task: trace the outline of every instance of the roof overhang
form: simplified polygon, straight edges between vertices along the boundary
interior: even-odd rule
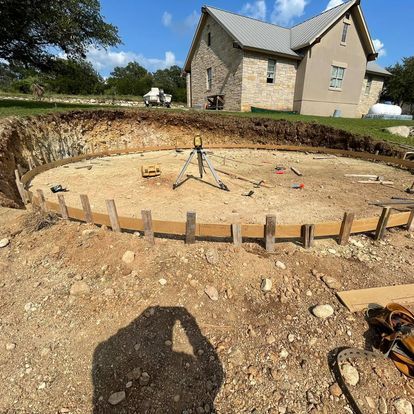
[[[297,60],[302,60],[304,56],[298,53],[294,55],[277,52],[270,50],[256,48],[247,46],[242,46],[241,44],[241,48],[244,50],[261,53],[265,53],[267,55],[283,57],[288,59]]]

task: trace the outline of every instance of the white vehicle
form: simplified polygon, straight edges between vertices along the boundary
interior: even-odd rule
[[[163,106],[169,108],[170,108],[172,99],[172,95],[168,94],[165,94],[163,89],[161,89],[154,87],[149,92],[143,96],[145,105],[148,107],[151,106]]]

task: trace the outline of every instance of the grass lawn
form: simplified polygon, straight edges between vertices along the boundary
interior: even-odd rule
[[[222,114],[227,114],[236,115],[242,117],[257,117],[271,119],[284,119],[293,122],[302,121],[300,122],[316,123],[348,131],[352,133],[371,137],[375,139],[396,142],[404,144],[414,145],[414,138],[406,138],[391,134],[383,129],[388,127],[405,125],[414,127],[414,121],[383,120],[348,118],[339,118],[312,116],[291,114],[275,113],[268,114],[252,113],[223,113]]]

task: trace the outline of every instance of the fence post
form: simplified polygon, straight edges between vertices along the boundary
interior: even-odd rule
[[[121,228],[119,223],[119,219],[116,207],[114,200],[110,199],[111,200],[106,200],[106,205],[111,225],[112,230],[116,232],[121,232]]]
[[[302,244],[305,249],[307,249],[313,246],[314,244],[314,233],[315,225],[313,224],[303,224],[302,227],[301,231],[302,235]]]
[[[46,212],[47,212],[46,201],[43,191],[44,190],[38,189],[36,190],[39,200],[39,204],[41,211]]]
[[[411,211],[407,225],[407,230],[410,232],[414,232],[414,209],[411,210]]]
[[[26,205],[28,200],[27,199],[27,198],[23,184],[21,183],[20,174],[17,168],[15,171],[15,182],[20,196],[24,205]]]
[[[342,246],[346,245],[348,243],[351,232],[353,222],[355,217],[355,213],[349,213],[345,212],[344,215],[340,231],[338,240],[338,244]]]
[[[186,231],[186,242],[187,244],[191,244],[195,243],[196,222],[196,212],[187,212]]]
[[[154,242],[154,235],[152,221],[152,217],[151,210],[142,210],[141,212],[144,228],[144,234],[147,241],[153,244]]]
[[[66,220],[69,218],[68,211],[63,194],[58,194],[58,200],[60,209],[61,217]]]
[[[236,246],[241,246],[242,244],[242,239],[241,224],[239,223],[235,223],[230,226],[232,226],[232,230],[233,244]]]
[[[382,239],[385,233],[389,218],[390,217],[391,209],[390,207],[384,207],[380,216],[376,230],[375,236],[375,240],[379,240]]]
[[[272,215],[267,215],[266,217],[265,234],[265,241],[266,251],[273,254],[274,250],[275,237],[276,229],[276,216]]]
[[[89,200],[87,195],[83,194],[80,195],[81,202],[85,216],[85,221],[88,223],[93,223],[92,211],[91,208]]]

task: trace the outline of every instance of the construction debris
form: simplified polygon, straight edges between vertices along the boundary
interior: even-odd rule
[[[250,191],[242,193],[243,196],[250,197],[255,193],[253,192],[255,191],[251,190]]]
[[[294,167],[291,167],[291,169],[295,174],[299,176],[303,176],[303,175],[299,170]]]
[[[372,180],[379,181],[384,181],[384,177],[382,176],[373,175],[367,174],[346,174],[343,176],[348,177],[365,178]]]
[[[359,180],[361,181],[357,181],[357,183],[366,184],[375,184],[388,185],[392,185],[395,183],[392,181],[382,181],[364,180]]]
[[[301,184],[293,184],[291,188],[294,189],[304,189],[305,185],[303,183]]]
[[[86,169],[91,170],[93,166],[91,165],[88,165],[84,166],[80,166],[74,168],[76,169]]]
[[[141,167],[141,171],[142,175],[143,178],[147,178],[159,176],[161,175],[161,171],[160,166],[159,164],[156,164],[152,165],[145,165]]]

